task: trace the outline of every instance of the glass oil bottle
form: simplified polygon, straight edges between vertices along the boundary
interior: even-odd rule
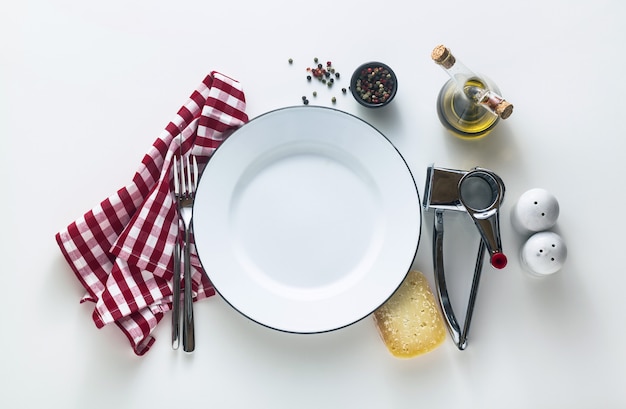
[[[437,110],[439,118],[442,124],[455,135],[464,139],[478,139],[490,133],[497,124],[500,119],[506,119],[512,114],[513,105],[502,98],[498,87],[489,79],[474,73],[453,56],[449,48],[439,44],[432,52],[431,57],[450,77],[440,91],[437,101]]]

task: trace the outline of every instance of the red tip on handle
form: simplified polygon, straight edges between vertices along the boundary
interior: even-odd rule
[[[497,252],[492,255],[491,259],[491,263],[494,268],[498,269],[502,269],[506,266],[508,261],[506,256],[503,253]]]

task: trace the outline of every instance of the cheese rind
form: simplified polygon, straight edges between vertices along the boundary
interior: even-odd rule
[[[408,274],[404,281],[392,296],[380,307],[374,312],[373,317],[379,332],[385,344],[392,355],[399,358],[411,358],[431,351],[438,347],[446,339],[446,330],[444,321],[439,309],[434,295],[425,276],[420,271],[412,270]]]

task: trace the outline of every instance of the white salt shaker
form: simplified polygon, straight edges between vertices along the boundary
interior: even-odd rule
[[[514,206],[511,213],[511,222],[515,230],[520,234],[527,235],[537,232],[547,230],[555,225],[559,215],[559,204],[555,196],[546,190],[539,188],[535,188],[529,190],[522,194]]]
[[[565,243],[559,235],[553,232],[546,231],[533,234],[522,247],[521,256],[521,262],[523,267],[534,276],[543,277],[550,275],[560,270],[565,262],[567,257],[567,249]]]

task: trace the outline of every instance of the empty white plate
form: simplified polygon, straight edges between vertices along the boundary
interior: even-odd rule
[[[203,266],[219,294],[240,313],[261,324],[278,330],[300,333],[324,332],[347,326],[367,316],[388,299],[402,282],[411,266],[418,247],[421,225],[420,199],[413,177],[402,156],[380,132],[359,118],[337,110],[320,107],[303,106],[276,110],[257,117],[233,133],[217,150],[208,163],[200,180],[194,207],[194,227],[195,243]]]

